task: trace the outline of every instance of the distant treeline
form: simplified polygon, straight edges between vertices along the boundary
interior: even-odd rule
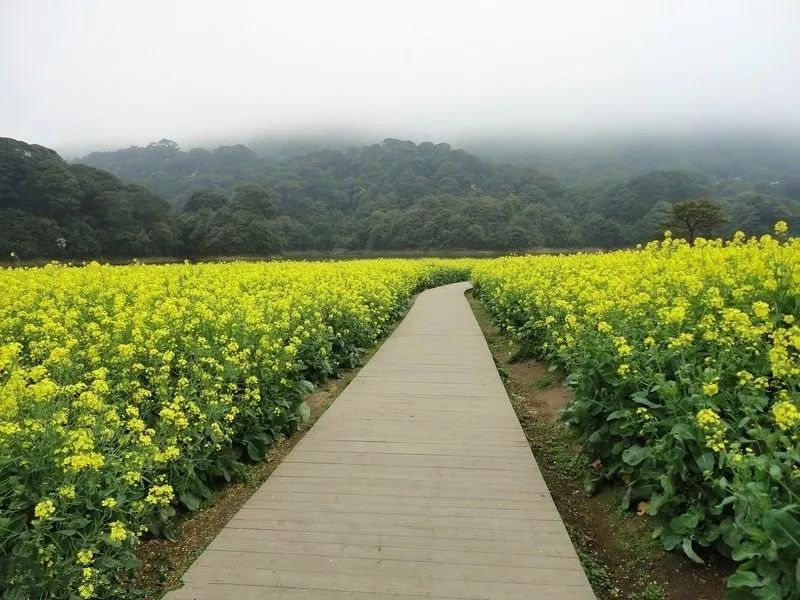
[[[478,155],[493,162],[535,166],[554,175],[567,185],[572,186],[585,182],[612,179],[621,180],[659,170],[679,170],[701,174],[713,182],[740,179],[753,183],[775,184],[775,188],[798,183],[800,159],[800,138],[791,132],[697,131],[692,133],[686,132],[613,135],[588,135],[578,139],[567,137],[563,139],[550,138],[528,139],[521,137],[463,139],[463,146]],[[293,147],[284,145],[280,150],[291,151]]]
[[[92,153],[73,165],[62,160],[53,150],[0,137],[0,254],[4,258],[13,252],[21,258],[272,255],[285,251],[365,250],[369,251],[473,249],[478,250],[526,250],[538,248],[616,247],[643,242],[658,234],[673,203],[711,197],[723,205],[727,222],[717,233],[725,235],[739,228],[755,234],[769,230],[777,219],[796,223],[800,208],[800,181],[751,182],[740,177],[711,182],[701,174],[684,171],[657,171],[631,178],[610,178],[567,186],[554,177],[527,166],[490,163],[448,145],[394,140],[344,151],[323,150],[286,158],[273,155],[263,159],[243,145],[183,151],[171,140],[110,152]]]

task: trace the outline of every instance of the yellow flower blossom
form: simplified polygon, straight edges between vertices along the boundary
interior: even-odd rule
[[[35,506],[34,511],[34,515],[39,522],[46,520],[54,514],[56,510],[55,506],[52,500],[48,499],[40,502]]]
[[[608,333],[613,330],[612,329],[611,325],[604,321],[600,321],[597,325],[597,330],[602,333]]]
[[[133,485],[139,483],[142,474],[137,471],[127,471],[123,477],[123,481],[129,485]]]
[[[112,541],[119,542],[125,541],[128,537],[128,532],[126,528],[125,529],[125,524],[119,521],[113,521],[109,526],[109,536]]]
[[[772,407],[772,412],[776,423],[780,429],[784,431],[793,427],[800,419],[800,412],[792,401],[785,400],[781,400]]]
[[[63,485],[58,488],[57,492],[59,497],[67,500],[76,498],[76,489],[74,485]]]
[[[697,414],[695,420],[704,433],[706,438],[706,446],[716,452],[722,452],[726,449],[725,432],[725,426],[720,417],[717,413],[710,409],[701,409]]]
[[[174,497],[174,494],[172,486],[168,484],[158,485],[151,487],[145,500],[148,503],[156,505],[168,505]]]
[[[770,306],[765,302],[761,301],[757,301],[752,304],[753,314],[760,319],[767,319],[771,313]]]

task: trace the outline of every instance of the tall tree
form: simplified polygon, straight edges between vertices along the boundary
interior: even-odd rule
[[[724,210],[721,204],[711,199],[704,198],[696,200],[676,203],[673,207],[665,224],[666,227],[676,229],[680,232],[685,234],[687,240],[690,244],[694,243],[696,237],[701,234],[710,234],[726,223]]]

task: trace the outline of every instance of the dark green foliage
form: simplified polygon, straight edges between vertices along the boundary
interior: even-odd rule
[[[252,151],[241,145],[219,147],[214,152],[199,148],[184,153],[174,141],[164,139],[144,147],[132,147],[111,152],[94,152],[83,158],[80,162],[112,173],[125,181],[142,183],[158,194],[167,197],[177,197],[184,202],[194,191],[202,189],[231,189],[237,184],[250,179],[249,175],[259,170],[261,163]]]
[[[776,220],[792,221],[800,203],[789,195],[800,189],[796,184],[776,182],[752,184],[737,178],[713,183],[702,175],[676,170],[655,171],[641,175],[581,183],[570,189],[554,177],[524,166],[496,165],[445,144],[420,143],[388,139],[379,144],[344,150],[318,149],[306,154],[282,145],[267,148],[263,159],[241,146],[183,152],[167,140],[144,147],[90,155],[81,160],[116,173],[127,180],[144,182],[195,214],[208,207],[217,213],[226,202],[248,202],[252,200],[234,200],[233,189],[243,182],[254,182],[266,188],[278,217],[275,222],[283,249],[328,251],[336,248],[358,250],[450,249],[525,250],[537,247],[561,248],[580,247],[614,248],[644,242],[660,234],[674,204],[703,197],[714,197],[726,206],[731,226],[755,234],[769,231]],[[180,217],[194,232],[181,240],[188,253],[205,254],[211,250],[198,239],[197,217]],[[718,233],[732,234],[724,226]],[[322,147],[309,143],[306,150]],[[664,164],[674,163],[664,154]],[[251,205],[241,207],[260,212]],[[268,207],[264,217],[272,218]]]
[[[176,205],[184,206],[180,218],[183,247],[188,254],[255,253],[266,251],[242,231],[233,236],[230,220],[237,209],[274,221],[269,230],[277,232],[281,249],[327,251],[335,248],[381,250],[466,248],[471,249],[526,249],[547,244],[566,247],[576,240],[574,225],[554,207],[567,192],[557,180],[528,169],[491,165],[461,150],[453,150],[448,144],[415,143],[389,139],[381,144],[343,151],[323,150],[284,159],[259,159],[242,147],[182,152],[169,141],[114,152],[94,153],[81,160],[113,172],[127,180],[145,182],[157,192],[174,196]],[[525,213],[526,208],[537,203],[544,207],[541,226],[536,220],[538,212]],[[544,236],[545,228],[554,234]]]
[[[420,143],[388,139],[384,143],[344,150],[323,149],[303,154],[285,144],[260,157],[243,145],[182,151],[174,141],[162,140],[143,147],[89,154],[78,164],[65,164],[54,151],[4,138],[0,142],[0,222],[11,234],[0,240],[0,255],[6,257],[12,250],[23,258],[46,257],[267,255],[300,250],[332,251],[336,249],[381,251],[467,249],[518,252],[535,248],[613,248],[641,243],[660,235],[676,204],[709,197],[723,206],[728,221],[710,232],[728,236],[739,228],[751,234],[767,233],[778,219],[795,224],[800,213],[800,184],[794,179],[746,181],[737,176],[713,182],[699,174],[675,170],[581,182],[569,188],[556,178],[523,165],[495,165],[447,144]],[[719,156],[712,172],[736,173]],[[58,237],[68,241],[65,249],[55,245]]]
[[[513,198],[503,199],[480,196],[455,197],[449,196],[436,196],[417,201],[405,210],[376,211],[370,216],[367,248],[376,250],[414,248],[439,249],[443,248],[502,249],[531,248],[542,244],[543,238],[536,224],[520,211],[520,201]]]
[[[65,259],[110,256],[124,257],[174,254],[176,250],[172,208],[169,203],[141,185],[125,184],[109,173],[84,165],[66,163],[52,150],[6,138],[0,138],[0,231],[0,256],[6,258],[13,252],[21,259],[43,257]]]
[[[691,244],[698,235],[712,236],[726,221],[722,205],[715,201],[705,198],[676,203],[672,207],[663,226],[674,228]]]
[[[237,186],[230,198],[216,192],[202,191],[193,194],[178,219],[184,253],[196,256],[207,256],[242,255],[265,256],[278,254],[283,246],[281,229],[274,219],[276,212],[269,193],[260,184],[246,183]]]
[[[222,193],[209,190],[201,190],[192,194],[182,209],[188,213],[195,213],[204,209],[217,210],[227,204],[228,200]]]

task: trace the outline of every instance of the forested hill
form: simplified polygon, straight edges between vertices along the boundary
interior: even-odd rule
[[[713,179],[690,170],[656,170],[636,176],[595,178],[566,185],[536,168],[541,164],[554,164],[565,157],[555,152],[525,166],[523,154],[517,154],[515,166],[491,163],[445,144],[420,143],[387,139],[383,143],[344,150],[321,150],[302,155],[273,152],[263,159],[244,146],[224,146],[212,151],[196,149],[185,152],[168,139],[142,147],[88,155],[80,161],[111,171],[127,181],[140,181],[182,206],[194,191],[207,189],[227,195],[241,181],[259,182],[269,191],[277,209],[285,247],[327,249],[335,247],[364,249],[459,248],[527,249],[533,247],[618,246],[646,241],[661,230],[665,212],[675,202],[707,196],[724,203],[728,225],[718,232],[726,235],[739,228],[755,233],[769,231],[778,218],[796,222],[800,192],[800,175],[778,181],[764,178],[756,156],[769,157],[769,164],[785,174],[794,154],[780,145],[772,149],[762,143],[760,153],[740,140],[729,154],[710,141],[690,146],[701,166],[714,163]],[[609,158],[605,149],[595,144],[591,152],[597,162],[612,160],[624,172],[631,163],[658,165],[658,153],[652,149],[646,159],[636,158],[642,148],[632,145],[628,154],[618,144]],[[663,150],[664,164],[672,164],[680,146],[674,141]],[[728,173],[729,178],[716,178],[718,173]]]
[[[343,208],[356,207],[358,196],[366,192],[380,193],[395,205],[406,206],[418,198],[438,194],[511,193],[537,195],[537,199],[557,198],[565,192],[559,181],[525,168],[490,164],[462,150],[454,150],[447,144],[420,143],[388,139],[382,143],[343,151],[324,149],[282,160],[273,157],[261,159],[245,145],[223,146],[211,151],[199,148],[183,152],[175,142],[164,140],[142,147],[135,147],[109,152],[96,152],[81,158],[78,162],[106,170],[128,181],[146,184],[154,191],[166,197],[175,197],[179,204],[199,189],[229,190],[242,181],[257,182],[278,190],[304,205],[316,201]]]
[[[0,255],[5,261],[12,252],[22,258],[54,257],[137,256],[172,253],[176,245],[173,210],[169,202],[153,193],[143,185],[124,183],[107,172],[82,164],[68,164],[53,150],[7,138],[0,138]]]
[[[243,146],[225,147],[212,151],[194,149],[184,153],[169,139],[141,148],[91,154],[80,161],[106,169],[126,180],[143,182],[155,191],[171,197],[184,211],[183,225],[189,229],[196,224],[198,232],[211,228],[218,214],[206,206],[200,211],[190,199],[197,194],[214,196],[211,204],[225,210],[225,198],[243,181],[256,183],[268,190],[278,215],[276,222],[284,248],[326,250],[334,248],[388,250],[416,248],[525,249],[545,245],[572,245],[580,242],[570,218],[561,212],[567,190],[555,179],[525,168],[493,165],[446,144],[415,143],[389,139],[380,144],[342,151],[323,150],[283,160],[260,159]],[[193,248],[205,234],[189,233],[187,241]]]
[[[566,186],[554,177],[527,166],[493,164],[448,145],[394,140],[347,150],[322,150],[303,155],[261,157],[243,145],[184,151],[168,140],[111,152],[93,153],[70,165],[47,148],[0,137],[0,253],[34,257],[270,255],[287,250],[420,250],[461,249],[527,250],[542,247],[617,247],[646,241],[662,229],[666,212],[677,202],[704,197],[714,198],[723,205],[728,223],[717,232],[724,235],[741,228],[754,234],[769,230],[777,219],[796,223],[800,208],[800,186],[785,182],[751,182],[738,177],[716,181],[685,171],[657,171],[630,178],[609,178]]]

